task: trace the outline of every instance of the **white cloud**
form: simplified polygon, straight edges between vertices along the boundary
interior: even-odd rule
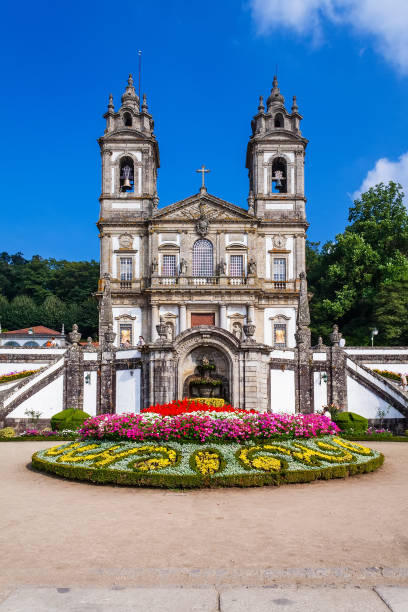
[[[392,180],[402,185],[404,193],[408,196],[408,151],[407,153],[402,154],[397,161],[392,161],[386,158],[382,158],[377,161],[373,169],[368,172],[359,189],[352,194],[353,199],[357,198],[371,187],[381,182],[387,183]]]
[[[356,34],[363,34],[373,38],[374,47],[383,57],[399,71],[408,74],[408,0],[254,0],[250,0],[250,8],[259,34],[265,34],[284,27],[291,29],[301,35],[310,35],[314,41],[320,40],[325,20],[350,28]]]

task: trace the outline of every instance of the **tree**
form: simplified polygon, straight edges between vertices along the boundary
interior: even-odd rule
[[[309,288],[313,295],[311,303],[312,332],[315,341],[317,335],[327,336],[334,322],[338,323],[349,344],[368,344],[370,340],[370,330],[376,326],[381,332],[383,321],[387,328],[384,332],[383,341],[392,344],[401,344],[405,337],[403,312],[406,302],[406,280],[408,276],[408,214],[403,202],[403,194],[401,186],[391,182],[387,185],[380,184],[363,193],[349,210],[349,224],[343,233],[336,236],[335,241],[326,243],[320,251],[317,243],[308,243],[307,254]]]
[[[66,306],[60,299],[53,295],[49,295],[44,301],[44,302],[40,308],[40,313],[41,319],[44,325],[48,327],[57,331],[61,329],[63,323],[65,323],[66,315]]]

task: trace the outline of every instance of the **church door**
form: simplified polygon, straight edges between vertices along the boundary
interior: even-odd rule
[[[203,325],[210,325],[214,326],[215,324],[215,313],[192,313],[191,316],[191,327],[193,327]]]

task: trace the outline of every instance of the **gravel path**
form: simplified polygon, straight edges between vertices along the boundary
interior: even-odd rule
[[[200,490],[183,492],[99,486],[69,481],[31,471],[27,466],[34,451],[55,445],[51,442],[21,442],[17,443],[0,443],[1,506],[0,521],[0,544],[2,567],[0,582],[0,592],[3,597],[18,586],[80,587],[185,586],[231,585],[260,586],[286,583],[316,585],[338,584],[351,585],[408,584],[408,538],[406,524],[408,513],[408,444],[374,442],[370,445],[386,455],[385,465],[376,472],[343,480],[321,481],[310,484],[246,489]]]

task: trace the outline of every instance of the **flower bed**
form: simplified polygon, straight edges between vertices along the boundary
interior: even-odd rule
[[[185,398],[185,399],[172,402],[168,404],[158,404],[141,410],[141,414],[151,413],[158,414],[162,416],[177,416],[175,415],[197,412],[225,412],[239,414],[258,414],[258,412],[254,410],[248,410],[238,409],[217,398],[203,398],[191,399]]]
[[[148,442],[93,440],[79,441],[43,450],[33,455],[32,464],[37,469],[73,479],[90,481],[96,483],[110,483],[124,485],[163,487],[201,487],[277,485],[286,483],[309,482],[318,479],[335,478],[372,471],[382,465],[384,459],[381,454],[362,445],[333,436],[324,436],[320,438],[280,440],[274,443],[244,443],[236,442],[204,444],[193,442]]]
[[[145,412],[141,414],[101,415],[87,419],[79,432],[82,439],[149,441],[150,440],[199,442],[204,443],[226,441],[262,441],[277,438],[285,439],[296,438],[310,438],[338,433],[339,429],[328,417],[316,414],[299,414],[293,415],[249,412],[244,411],[211,409],[202,410],[167,416],[167,407],[154,407],[151,412]]]
[[[0,375],[0,384],[9,382],[30,376],[31,375],[37,373],[42,369],[40,367],[39,369],[33,370],[26,370],[18,372],[11,372],[7,374]]]
[[[402,381],[400,373],[392,372],[393,371],[375,369],[373,371],[382,376],[396,382],[401,382]]]

